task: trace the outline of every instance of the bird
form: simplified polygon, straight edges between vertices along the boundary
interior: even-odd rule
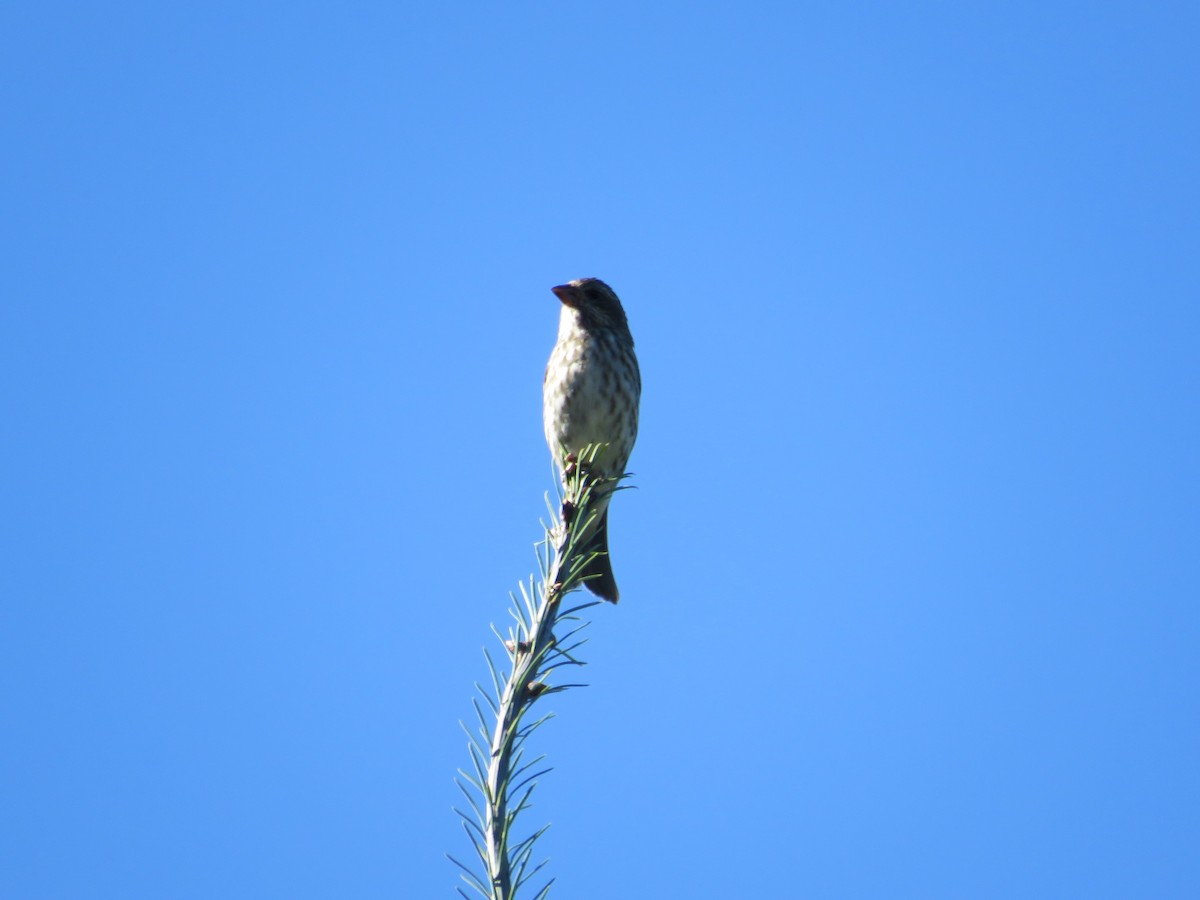
[[[615,603],[620,599],[608,551],[608,509],[616,480],[624,475],[638,432],[641,376],[626,315],[617,294],[599,278],[577,279],[550,289],[562,303],[557,337],[543,379],[543,421],[546,440],[564,482],[570,467],[588,445],[607,445],[592,462],[589,473],[608,485],[599,491],[593,504],[594,519],[578,540],[581,554],[598,553],[582,572],[583,583],[596,596]]]

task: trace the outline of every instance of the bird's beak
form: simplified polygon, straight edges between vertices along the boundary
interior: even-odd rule
[[[575,287],[569,284],[552,287],[552,292],[559,298],[562,303],[568,306],[575,306],[575,302],[577,291]]]

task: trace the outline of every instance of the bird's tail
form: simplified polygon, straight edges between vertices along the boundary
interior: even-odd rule
[[[596,554],[582,571],[583,584],[595,595],[614,604],[618,602],[619,593],[611,565],[608,549],[607,520],[608,510],[606,509],[601,516],[594,535],[581,552],[585,555]]]

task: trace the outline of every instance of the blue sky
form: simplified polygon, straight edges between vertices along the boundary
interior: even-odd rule
[[[535,739],[553,765],[525,825],[554,824],[541,845],[562,897],[1186,897],[1200,893],[1200,719],[1197,709],[1200,370],[1197,8],[1190,4],[243,4],[9,4],[3,11],[0,267],[0,547],[1,895],[22,898],[451,897],[457,874],[442,855],[470,853],[452,811],[472,691],[512,589],[529,573],[552,468],[540,432],[540,379],[559,311],[549,286],[577,276],[603,276],[625,300],[645,380],[634,483],[612,508],[612,551],[623,602],[596,610],[582,689],[550,698],[557,716]]]

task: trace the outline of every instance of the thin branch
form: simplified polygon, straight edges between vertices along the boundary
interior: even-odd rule
[[[490,900],[513,900],[516,891],[546,865],[544,861],[528,869],[534,843],[549,827],[544,826],[514,845],[509,843],[509,833],[518,815],[527,808],[538,778],[551,770],[547,767],[529,774],[544,756],[522,764],[522,745],[529,735],[554,714],[547,713],[528,725],[521,722],[536,699],[582,685],[547,683],[556,666],[584,664],[572,655],[585,641],[576,635],[588,624],[577,614],[601,602],[593,600],[564,609],[563,597],[582,585],[581,575],[595,555],[581,552],[580,541],[595,517],[592,500],[598,491],[610,492],[617,486],[588,476],[587,468],[599,448],[590,448],[580,455],[581,464],[569,471],[560,490],[560,509],[556,511],[546,497],[554,521],[536,550],[541,582],[519,583],[520,597],[510,594],[512,623],[506,638],[494,625],[493,630],[504,646],[511,666],[504,673],[484,649],[494,692],[476,685],[495,721],[489,726],[479,700],[472,702],[481,727],[478,737],[468,732],[475,777],[461,771],[462,778],[482,796],[482,804],[477,804],[464,784],[458,783],[480,819],[468,829],[487,876],[479,877],[451,858],[467,874],[463,880]],[[559,644],[553,632],[558,622],[572,622]],[[536,893],[536,898],[545,898],[553,878]]]

